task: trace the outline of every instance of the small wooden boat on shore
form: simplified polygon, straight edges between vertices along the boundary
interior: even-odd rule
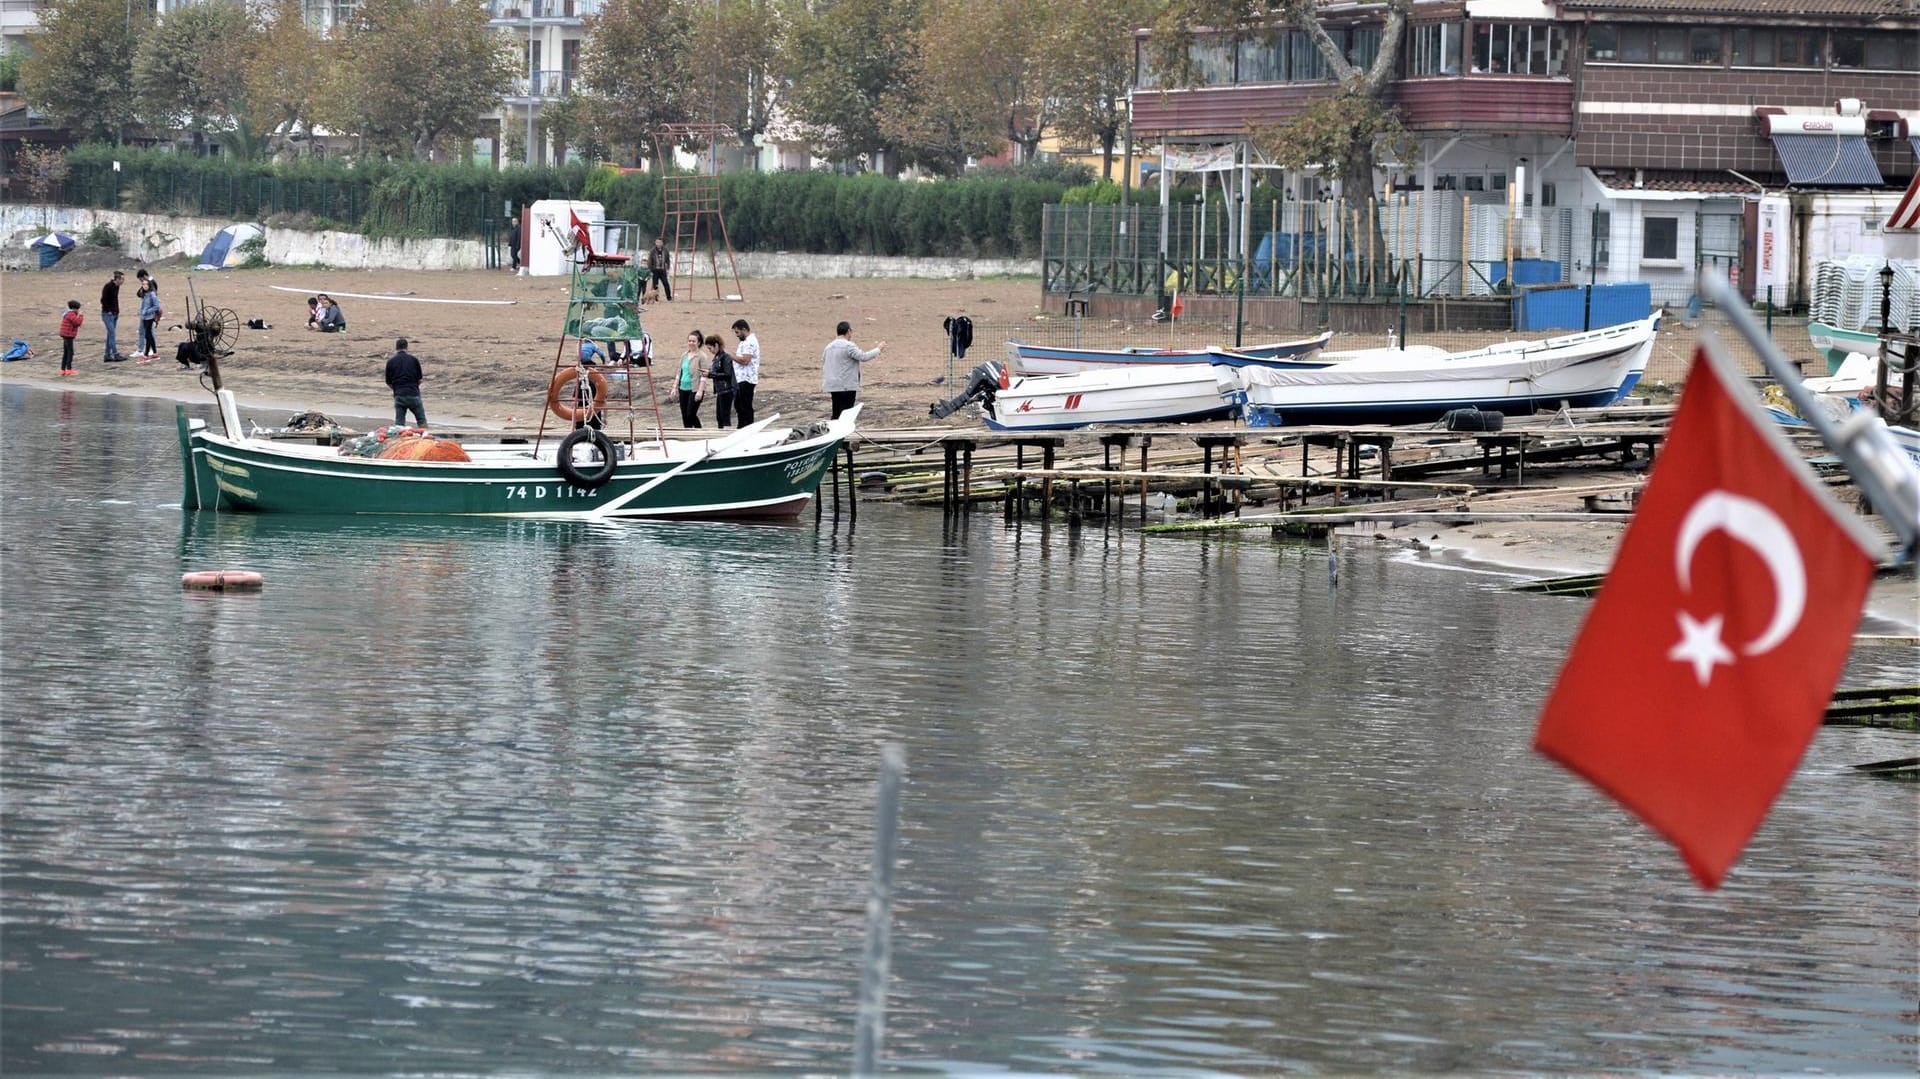
[[[1880,339],[1877,332],[1863,329],[1851,330],[1824,324],[1816,320],[1808,323],[1807,330],[1811,345],[1825,362],[1829,376],[1838,376],[1847,356],[1854,354],[1878,354]]]
[[[1221,397],[1210,363],[1150,364],[1139,367],[1046,376],[1013,376],[1000,363],[988,362],[975,368],[963,393],[931,407],[930,414],[939,419],[980,398],[985,425],[996,430],[1060,430],[1105,423],[1189,422],[1229,417],[1236,407]]]
[[[1206,348],[1180,349],[1145,347],[1102,349],[1039,345],[1009,340],[1007,347],[1012,373],[1032,376],[1075,373],[1150,365],[1208,362],[1209,354],[1217,351],[1246,363],[1291,367],[1299,362],[1313,362],[1312,357],[1330,341],[1332,334],[1328,332],[1307,338],[1247,346],[1230,350]]]
[[[1620,398],[1638,382],[1650,357],[1660,316],[1631,323],[1536,341],[1505,342],[1474,350],[1453,353],[1431,346],[1323,354],[1332,363],[1318,368],[1286,370],[1216,364],[1219,391],[1227,401],[1242,405],[1249,427],[1312,423],[1408,423],[1437,419],[1454,409],[1479,409],[1520,416],[1543,408],[1604,406]]]
[[[270,513],[456,515],[580,518],[792,518],[814,497],[839,448],[854,433],[859,405],[837,418],[798,426],[776,426],[777,416],[710,439],[641,438],[630,418],[623,438],[603,419],[619,408],[603,372],[626,375],[627,387],[653,370],[638,364],[577,366],[557,360],[548,406],[555,415],[574,418],[570,431],[543,432],[531,441],[454,441],[434,438],[430,431],[387,429],[357,448],[280,442],[250,435],[242,425],[234,393],[220,383],[222,318],[202,316],[189,320],[218,406],[222,433],[176,409],[183,474],[182,505],[189,510],[234,510]],[[575,271],[567,334],[611,342],[630,340],[638,328],[638,274],[630,268]],[[564,389],[575,397],[573,405],[553,401]],[[629,418],[637,407],[628,388]]]

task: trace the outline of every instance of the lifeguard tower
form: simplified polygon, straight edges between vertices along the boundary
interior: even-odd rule
[[[713,154],[708,172],[689,174],[666,173],[663,177],[664,217],[662,231],[672,256],[672,279],[676,295],[691,295],[684,291],[695,275],[694,264],[704,246],[717,300],[744,298],[722,211],[717,166],[717,154]],[[729,125],[709,123],[664,124],[654,132],[662,160],[670,160],[675,146],[701,143],[713,145],[720,139],[734,136]],[[732,279],[732,293],[724,292],[718,262],[723,249]]]

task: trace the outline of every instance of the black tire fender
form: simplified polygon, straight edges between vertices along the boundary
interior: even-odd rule
[[[1442,418],[1445,429],[1451,431],[1501,431],[1504,425],[1504,415],[1496,411],[1489,411],[1470,408],[1450,410]]]
[[[617,467],[615,447],[609,438],[600,430],[590,427],[582,427],[571,432],[560,442],[556,455],[556,464],[561,475],[572,485],[585,489],[597,489],[610,481]],[[574,450],[583,442],[591,443],[601,454],[600,465],[583,468],[574,461]]]

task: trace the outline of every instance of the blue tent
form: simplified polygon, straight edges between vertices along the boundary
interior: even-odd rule
[[[215,270],[228,268],[239,265],[245,259],[239,250],[248,240],[265,235],[262,226],[251,224],[234,224],[221,229],[204,248],[196,269],[203,270]]]

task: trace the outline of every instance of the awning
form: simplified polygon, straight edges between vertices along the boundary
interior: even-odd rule
[[[1881,186],[1885,183],[1864,137],[1850,134],[1793,134],[1775,133],[1772,140],[1790,183],[1836,186]]]
[[[1883,226],[1886,230],[1907,231],[1920,229],[1920,174],[1916,174],[1910,183],[1903,196]]]

